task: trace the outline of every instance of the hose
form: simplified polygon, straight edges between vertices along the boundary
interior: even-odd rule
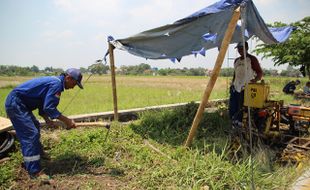
[[[13,134],[12,134],[8,132],[2,132],[4,133],[0,133],[0,158],[4,157],[11,151],[14,146],[14,142],[15,138],[14,138]]]

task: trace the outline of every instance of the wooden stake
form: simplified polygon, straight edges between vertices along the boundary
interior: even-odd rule
[[[195,116],[192,126],[185,144],[185,146],[190,146],[195,135],[199,124],[201,120],[206,104],[208,103],[209,97],[211,93],[216,81],[222,65],[224,58],[230,42],[233,34],[235,30],[235,28],[240,17],[240,7],[238,7],[234,12],[232,16],[232,18],[225,33],[225,35],[222,42],[220,51],[216,60],[216,62],[213,71],[212,71],[210,79],[206,88],[203,95],[202,100]]]
[[[117,100],[116,83],[115,76],[115,72],[114,57],[114,53],[113,51],[115,47],[110,43],[109,44],[109,50],[110,66],[111,73],[112,89],[113,97],[114,113],[114,120],[118,121],[118,115]]]
[[[157,148],[152,145],[149,141],[145,139],[143,142],[144,142],[144,144],[148,146],[156,152],[163,156],[164,156],[170,159],[175,163],[177,163],[177,160],[174,159],[169,156],[170,155],[165,154]]]

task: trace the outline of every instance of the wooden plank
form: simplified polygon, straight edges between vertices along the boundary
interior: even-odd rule
[[[310,141],[308,142],[302,146],[307,147],[309,146],[309,149],[310,147],[309,145],[310,145]]]
[[[9,119],[2,117],[0,117],[0,133],[6,131],[12,130],[13,129],[11,121]]]

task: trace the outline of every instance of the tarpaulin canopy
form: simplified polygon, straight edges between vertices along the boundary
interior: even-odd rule
[[[247,40],[253,36],[257,37],[265,43],[270,44],[279,43],[285,41],[289,36],[293,29],[291,26],[276,28],[268,28],[259,13],[252,0],[222,0],[201,10],[196,12],[189,16],[179,20],[171,24],[148,30],[127,38],[115,40],[109,36],[109,40],[116,48],[127,51],[131,54],[149,59],[170,59],[173,61],[177,60],[180,61],[183,56],[194,54],[194,55],[198,54],[205,55],[206,50],[216,47],[220,48],[225,32],[235,9],[240,6],[241,8],[241,18],[244,19],[245,27],[245,32],[242,36],[240,23],[237,26],[230,43],[234,43],[242,41],[243,36]]]

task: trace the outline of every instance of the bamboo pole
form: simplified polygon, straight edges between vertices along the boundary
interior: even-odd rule
[[[116,83],[115,76],[115,72],[114,57],[114,53],[113,51],[115,47],[110,43],[109,44],[109,50],[110,66],[111,73],[112,89],[113,97],[114,113],[114,120],[117,121],[118,121],[118,115],[117,100]]]
[[[234,12],[233,14],[230,22],[225,33],[225,35],[222,42],[220,51],[216,60],[216,62],[209,81],[204,93],[203,97],[196,114],[189,133],[188,137],[186,141],[185,146],[190,146],[195,135],[199,124],[201,120],[206,104],[208,103],[209,97],[211,93],[216,81],[222,65],[224,58],[230,42],[233,34],[235,30],[236,25],[240,17],[240,7],[238,7]]]

